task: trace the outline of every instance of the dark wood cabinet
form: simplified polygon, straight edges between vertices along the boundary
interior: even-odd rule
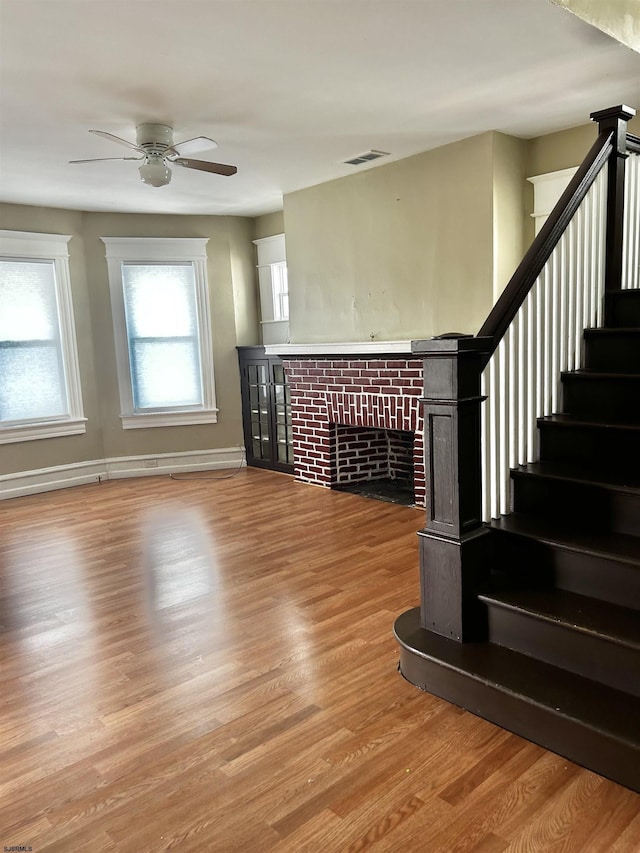
[[[293,453],[290,393],[281,359],[273,356],[267,356],[262,346],[238,347],[241,383],[244,437],[247,465],[293,473]]]

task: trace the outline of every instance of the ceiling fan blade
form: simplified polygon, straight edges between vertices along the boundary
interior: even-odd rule
[[[98,130],[89,130],[89,132],[120,144],[137,151],[145,153],[143,148],[129,141],[110,133]]]
[[[230,176],[237,173],[237,167],[235,166],[216,163],[180,157],[170,161],[174,164],[189,168],[213,173],[226,176]]]
[[[144,157],[114,157],[110,158],[93,158],[67,161],[72,164],[85,163],[95,162],[110,161],[118,160],[119,161],[139,161],[144,159]]]
[[[218,147],[217,142],[210,138],[202,136],[189,139],[173,144],[172,148],[179,156],[183,156],[201,152],[207,150],[212,150]]]

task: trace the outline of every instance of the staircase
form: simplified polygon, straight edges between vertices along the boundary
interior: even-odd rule
[[[605,328],[585,331],[586,369],[563,375],[564,413],[539,419],[540,462],[512,470],[514,512],[491,523],[492,569],[486,590],[477,597],[487,608],[488,642],[460,644],[422,630],[418,609],[404,613],[396,623],[396,635],[420,654],[401,658],[401,671],[410,681],[640,792],[640,291],[622,291],[606,295]]]
[[[481,525],[474,522],[478,488],[473,474],[465,487],[465,471],[475,464],[468,451],[474,418],[468,414],[477,393],[471,380],[474,342],[448,342],[452,356],[444,370],[443,342],[416,342],[436,365],[430,375],[444,387],[437,399],[428,399],[428,379],[425,371],[425,424],[448,416],[452,423],[450,439],[438,425],[440,443],[450,445],[448,458],[427,457],[427,470],[432,470],[431,511],[421,535],[422,606],[398,616],[394,630],[400,646],[400,671],[409,681],[640,793],[640,289],[606,290],[603,327],[584,330],[584,368],[561,373],[560,412],[537,418],[537,460],[510,470],[510,512]],[[448,465],[454,472],[452,484],[442,491]],[[448,515],[437,508],[452,504],[456,510]]]
[[[527,658],[518,663],[526,670],[540,661],[550,666],[548,697],[552,714],[564,712],[557,693],[568,690],[563,684],[567,671],[578,678],[570,682],[582,697],[574,728],[588,752],[577,754],[577,760],[597,768],[603,738],[613,745],[622,738],[634,758],[627,773],[621,774],[620,759],[601,771],[640,791],[640,290],[607,294],[606,328],[584,332],[586,369],[563,375],[564,413],[540,419],[540,462],[512,471],[514,513],[492,523],[495,542],[491,590],[479,597],[488,607],[488,641]],[[522,703],[533,699],[522,693]]]

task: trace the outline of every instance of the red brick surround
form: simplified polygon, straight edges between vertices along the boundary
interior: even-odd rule
[[[296,477],[302,481],[330,487],[338,482],[336,459],[337,425],[407,431],[414,432],[414,483],[415,503],[422,507],[425,502],[424,437],[422,409],[417,403],[423,392],[422,361],[408,356],[371,357],[350,355],[339,357],[322,357],[282,356],[291,394],[293,439]]]

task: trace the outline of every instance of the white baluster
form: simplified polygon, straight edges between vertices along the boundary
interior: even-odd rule
[[[623,276],[622,287],[625,289],[640,288],[640,155],[631,154],[626,162],[623,241]]]
[[[574,370],[576,366],[576,330],[577,326],[576,291],[576,226],[575,217],[569,224],[567,231],[567,325],[566,333],[567,341],[567,353],[566,370]]]
[[[575,314],[576,322],[574,342],[575,348],[576,368],[581,368],[584,362],[583,353],[583,325],[585,310],[584,305],[585,301],[584,260],[584,211],[582,205],[578,210],[574,218],[576,230],[575,237],[576,246],[575,259],[575,273],[576,297]]]
[[[492,517],[498,517],[500,505],[500,421],[499,417],[500,397],[500,390],[498,380],[498,352],[496,352],[491,360],[490,369],[490,385],[492,392],[490,411],[490,427],[491,479],[491,509]]]
[[[536,328],[535,320],[536,312],[536,298],[537,286],[535,284],[527,299],[527,313],[526,317],[527,325],[527,344],[526,348],[527,370],[527,434],[526,451],[524,463],[533,462],[537,456],[536,399],[536,372],[537,350],[538,345],[535,332]]]
[[[595,325],[599,328],[603,326],[604,302],[604,290],[603,286],[604,280],[605,254],[606,210],[606,186],[604,182],[605,174],[601,172],[594,186],[596,202],[596,229],[593,235],[597,241],[597,264],[594,281],[595,315]]]
[[[498,476],[499,514],[507,513],[504,497],[504,482],[508,465],[508,451],[506,437],[508,433],[507,415],[508,409],[508,363],[505,352],[506,348],[507,333],[499,344],[497,361],[498,371],[498,427],[500,436],[498,464],[499,478]]]
[[[510,470],[518,465],[518,450],[517,446],[518,436],[518,425],[517,421],[518,409],[518,373],[517,364],[518,342],[518,314],[508,332],[506,357],[508,361],[508,408],[507,412],[508,464]]]
[[[528,328],[527,324],[529,303],[527,298],[517,316],[517,347],[515,355],[516,361],[517,378],[516,387],[517,399],[515,431],[517,440],[515,456],[517,465],[526,464],[527,448],[527,431],[528,417],[527,404],[528,400],[527,383],[528,376],[527,372]]]
[[[481,394],[485,399],[481,406],[481,460],[482,482],[482,517],[485,522],[492,518],[491,504],[491,460],[489,436],[489,408],[491,404],[492,392],[490,384],[490,372],[488,366],[481,375]]]
[[[549,280],[548,284],[549,290],[551,322],[550,327],[550,341],[551,353],[549,381],[550,403],[550,414],[557,412],[557,379],[559,368],[560,309],[559,286],[559,253],[557,247],[547,263],[549,274]]]

